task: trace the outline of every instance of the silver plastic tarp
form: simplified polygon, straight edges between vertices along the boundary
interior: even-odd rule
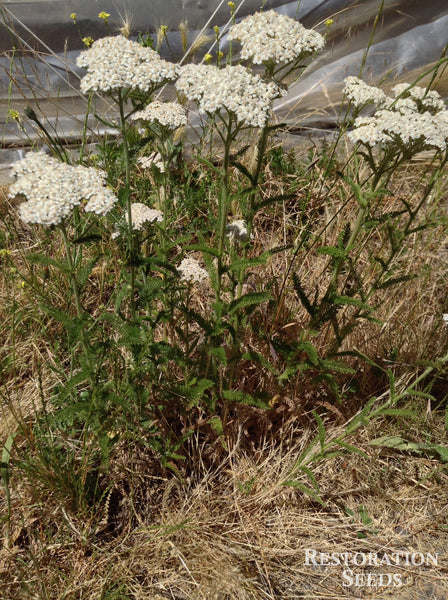
[[[161,25],[167,25],[170,50],[178,61],[183,55],[179,25],[187,22],[187,47],[200,35],[208,34],[210,39],[196,56],[196,61],[213,47],[213,25],[219,25],[225,46],[225,32],[229,24],[229,9],[227,0],[3,0],[0,4],[0,122],[3,152],[0,156],[0,163],[16,159],[17,147],[27,143],[27,136],[33,137],[33,130],[25,126],[25,133],[7,116],[9,108],[21,111],[28,105],[44,116],[51,129],[67,139],[76,138],[82,130],[86,101],[79,91],[79,79],[83,72],[75,66],[76,56],[82,48],[82,40],[69,15],[75,12],[82,35],[98,38],[106,35],[104,23],[97,17],[100,11],[110,12],[109,27],[113,33],[126,22],[131,23],[133,32],[156,32]],[[294,131],[333,128],[341,112],[341,91],[343,79],[349,75],[358,75],[363,62],[363,78],[374,83],[387,78],[386,86],[405,81],[411,81],[429,71],[443,54],[448,41],[448,0],[349,0],[305,0],[290,2],[279,0],[265,0],[264,9],[273,9],[298,19],[306,26],[324,32],[326,19],[333,18],[325,50],[312,62],[299,80],[291,86],[286,97],[277,102],[275,109],[278,118]],[[261,0],[235,0],[237,20],[260,9]],[[448,98],[448,77],[442,67],[434,83],[439,92]],[[161,48],[166,58],[170,58],[166,44]],[[371,36],[376,18],[377,23],[373,42]],[[367,57],[364,52],[372,40]],[[428,76],[421,81],[430,81]]]

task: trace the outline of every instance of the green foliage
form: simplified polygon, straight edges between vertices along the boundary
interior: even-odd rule
[[[113,211],[103,218],[77,209],[59,225],[45,231],[33,227],[39,250],[26,255],[26,267],[20,275],[30,294],[40,337],[55,328],[53,371],[59,381],[43,394],[44,407],[24,434],[24,448],[17,463],[30,479],[49,489],[73,510],[85,513],[105,496],[111,458],[120,444],[136,444],[151,452],[161,469],[182,477],[187,441],[193,431],[207,431],[207,442],[219,438],[223,447],[233,413],[252,407],[262,413],[272,410],[269,397],[323,389],[326,403],[344,403],[357,376],[354,360],[377,367],[370,357],[345,344],[353,332],[366,321],[377,324],[378,292],[388,293],[419,275],[400,271],[400,262],[409,240],[437,224],[424,210],[443,173],[448,157],[436,155],[417,202],[400,198],[397,209],[383,209],[393,175],[418,147],[380,149],[375,157],[369,148],[358,148],[348,162],[339,169],[335,148],[325,147],[318,157],[314,148],[304,162],[279,147],[269,148],[273,135],[285,125],[268,125],[258,131],[237,121],[235,113],[224,109],[204,120],[188,161],[183,136],[153,122],[142,132],[132,122],[133,113],[150,103],[161,84],[146,93],[123,88],[108,95],[117,112],[118,125],[96,114],[97,121],[120,132],[103,135],[90,156],[83,145],[80,162],[103,170],[119,201]],[[375,398],[366,403],[338,437],[328,437],[325,411],[312,410],[317,434],[301,453],[283,484],[325,505],[312,469],[317,463],[349,453],[367,456],[348,439],[375,418],[414,418],[413,410],[398,405],[403,397],[433,401],[433,394],[412,387],[397,392],[393,370],[388,371],[391,400],[377,408]],[[384,436],[371,444],[448,461],[445,447],[435,443],[415,443],[396,436]],[[330,205],[335,181],[346,205],[354,205],[354,220],[333,217],[322,226],[322,216]],[[163,220],[135,226],[130,218],[135,201],[163,212]],[[186,256],[198,260],[207,272],[206,282],[182,277],[178,266]],[[27,112],[59,159],[71,160],[57,135],[53,139],[34,111]],[[9,470],[13,436],[5,444],[0,469],[9,507]],[[275,233],[279,222],[285,231],[272,247],[259,239],[264,226]],[[312,256],[322,266],[321,276],[311,283],[303,267]],[[137,159],[159,153],[163,164],[142,171]],[[231,237],[227,228],[231,221],[245,219],[245,235]],[[361,506],[358,519],[370,532],[371,521]],[[153,48],[151,35],[139,33],[139,44]],[[278,277],[277,255],[286,261],[284,271]],[[250,494],[254,480],[241,484],[241,492]],[[282,185],[270,185],[270,172]],[[1,247],[7,242],[0,231]],[[115,598],[113,589],[104,594]],[[285,207],[280,222],[279,207]]]

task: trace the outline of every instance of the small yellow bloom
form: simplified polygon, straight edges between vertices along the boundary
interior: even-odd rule
[[[11,119],[18,121],[20,118],[20,113],[16,110],[9,110],[8,114]]]
[[[204,61],[208,64],[210,63],[212,59],[212,55],[208,53],[204,56]]]
[[[94,40],[90,37],[86,37],[82,39],[82,41],[87,48],[90,48],[94,42]]]
[[[164,35],[165,37],[168,27],[166,25],[162,25],[160,28],[162,35]]]
[[[327,19],[325,22],[326,27],[329,28],[334,22],[334,20],[332,19]]]
[[[21,283],[21,287],[22,289],[25,288],[26,284],[26,282],[22,280]]]
[[[274,408],[279,403],[281,399],[280,395],[276,394],[268,401],[268,405],[269,405],[271,409]]]
[[[70,14],[70,18],[74,21],[76,22],[77,14],[73,12],[73,13]]]
[[[216,36],[219,36],[220,30],[218,26],[214,26],[214,31]]]
[[[110,14],[103,11],[98,14],[98,17],[106,22],[111,15]]]
[[[227,3],[229,4],[228,5],[232,13],[233,13],[233,12],[235,8],[235,3],[231,1]]]
[[[221,60],[222,59],[224,55],[222,51],[219,51],[217,56],[218,58],[218,60]]]
[[[9,256],[11,253],[11,251],[3,248],[4,249],[0,249],[0,257],[7,256]]]

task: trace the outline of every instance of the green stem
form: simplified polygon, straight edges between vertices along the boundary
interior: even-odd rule
[[[257,146],[257,162],[255,171],[251,182],[253,190],[249,196],[249,208],[246,225],[247,231],[247,241],[244,248],[243,257],[246,260],[256,211],[255,204],[256,195],[265,155],[268,138],[268,124],[262,129]],[[237,298],[241,297],[244,274],[244,270],[241,270],[238,277],[238,285]]]
[[[76,279],[75,268],[66,229],[64,221],[60,226],[60,230],[62,234],[66,255],[67,262],[69,269],[69,274],[75,301],[75,306],[78,319],[81,321],[85,313],[81,302],[78,284]],[[89,347],[85,332],[84,323],[82,323],[80,335],[85,355],[88,362],[90,361],[90,356]]]
[[[126,187],[127,191],[126,198],[126,205],[128,228],[128,245],[131,265],[130,300],[131,320],[135,320],[135,267],[133,263],[135,256],[134,239],[132,223],[132,218],[130,192],[130,158],[128,141],[127,136],[126,118],[124,112],[124,97],[121,90],[119,90],[118,97],[118,102],[120,117],[120,128],[122,135],[123,152],[125,163],[125,167]]]
[[[223,256],[226,229],[228,208],[229,181],[230,147],[234,137],[232,130],[233,119],[229,114],[229,119],[226,125],[226,132],[224,148],[224,156],[221,181],[222,186],[219,198],[218,234],[218,278],[216,294],[217,301],[220,302],[221,298],[222,276]]]
[[[86,112],[83,125],[82,138],[81,148],[80,149],[79,164],[83,163],[84,152],[87,141],[87,137],[88,119],[90,112],[92,104],[93,93],[90,93],[88,97],[87,106]]]
[[[62,234],[66,255],[67,263],[69,267],[70,277],[71,282],[74,295],[75,303],[76,310],[78,318],[82,318],[84,312],[82,306],[80,299],[79,291],[75,275],[75,269],[73,259],[71,252],[67,233],[66,228],[63,222],[60,227]]]

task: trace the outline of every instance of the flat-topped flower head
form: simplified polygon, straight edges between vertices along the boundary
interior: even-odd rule
[[[445,109],[445,103],[437,91],[417,86],[410,87],[410,85],[406,83],[402,83],[395,86],[392,90],[396,98],[400,97],[400,99],[394,102],[398,102],[401,100],[412,100],[418,110],[428,110],[432,112],[436,112]]]
[[[180,277],[182,281],[186,281],[192,283],[198,283],[208,278],[208,273],[205,269],[201,267],[198,261],[194,258],[190,257],[185,257],[177,267],[181,277]]]
[[[131,212],[132,228],[135,230],[140,230],[144,228],[145,223],[163,222],[163,213],[159,210],[150,208],[144,204],[138,202],[131,204]]]
[[[286,64],[300,60],[321,50],[325,44],[324,37],[314,30],[308,30],[300,23],[289,17],[271,10],[266,12],[259,12],[245,18],[239,23],[234,25],[230,28],[228,36],[229,40],[239,40],[242,46],[241,58],[250,60],[255,64],[261,64],[271,61],[277,64],[284,63]]]
[[[81,89],[82,93],[95,92],[109,93],[122,89],[138,89],[144,92],[150,91],[166,81],[175,79],[177,75],[177,66],[161,59],[157,52],[119,35],[107,37],[95,41],[88,50],[81,52],[77,59],[77,66],[87,68],[87,73],[81,81]]]
[[[239,123],[257,127],[263,127],[267,121],[273,100],[281,94],[279,87],[273,83],[267,83],[244,67],[240,65],[232,66],[228,65],[222,69],[215,66],[190,64],[180,68],[180,76],[175,86],[187,99],[197,103],[202,113],[213,114],[224,109],[233,114]]]
[[[386,101],[386,94],[380,89],[374,86],[370,86],[360,79],[353,76],[349,76],[344,81],[344,86],[343,93],[352,103],[356,107],[362,107],[368,104],[374,103],[378,105]]]
[[[401,84],[394,87],[393,91],[395,98],[387,98],[381,90],[352,81],[348,81],[349,93],[356,98],[365,100],[368,96],[382,107],[372,116],[361,116],[355,119],[352,131],[347,134],[353,142],[372,147],[378,145],[387,146],[393,144],[404,145],[416,152],[427,149],[446,150],[448,142],[448,112],[443,101],[438,94],[416,86],[412,87],[407,84]],[[366,103],[359,101],[359,106]],[[375,100],[375,90],[377,91]]]
[[[178,103],[174,102],[168,102],[154,101],[143,110],[137,112],[130,118],[135,121],[141,121],[151,123],[156,122],[165,128],[174,130],[187,124],[187,120],[186,111],[184,107]]]
[[[83,205],[85,211],[103,215],[107,214],[113,207],[117,200],[111,189],[105,187],[106,174],[93,168],[88,168],[80,165],[76,166],[69,165],[49,156],[42,152],[31,152],[25,158],[14,165],[12,176],[14,180],[9,189],[9,197],[21,195],[27,199],[19,207],[20,216],[25,222],[50,226],[59,224],[70,215],[74,207]]]

